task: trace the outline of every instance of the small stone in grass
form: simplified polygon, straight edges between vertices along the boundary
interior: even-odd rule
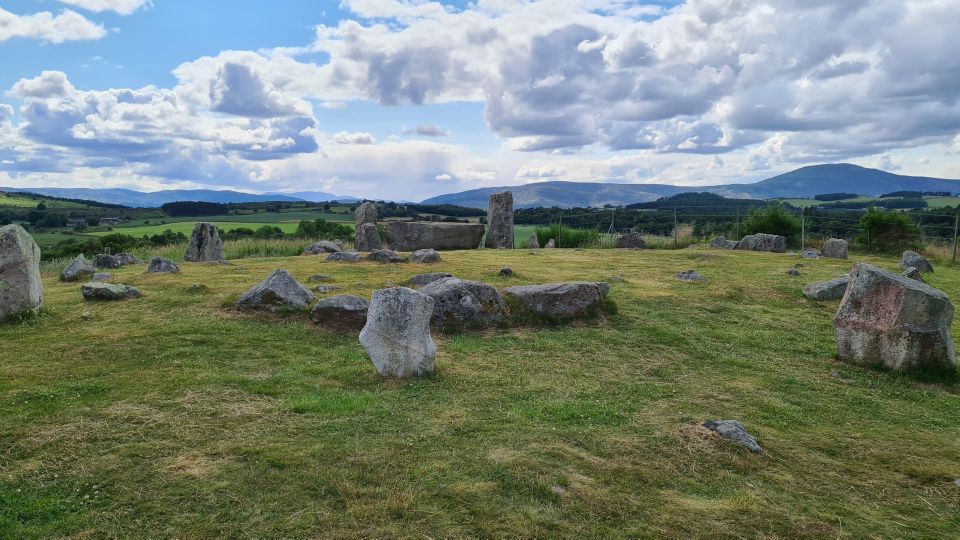
[[[500,269],[499,273],[500,275],[505,277],[509,277],[513,275],[513,271],[509,266],[505,266]]]
[[[722,437],[744,446],[752,452],[758,454],[762,454],[763,450],[757,442],[755,438],[749,434],[741,422],[734,420],[714,420],[703,423],[703,426],[717,433]]]

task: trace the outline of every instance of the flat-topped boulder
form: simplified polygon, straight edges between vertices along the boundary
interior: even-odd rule
[[[224,260],[223,251],[223,245],[219,235],[219,231],[217,227],[210,223],[201,222],[196,224],[192,232],[183,260],[189,262],[219,262]]]
[[[379,249],[370,252],[366,258],[371,261],[383,263],[397,263],[404,262],[404,258],[396,251],[384,249]]]
[[[43,306],[43,289],[39,265],[41,256],[40,249],[29,233],[19,225],[13,224],[0,227],[0,321],[15,316],[36,312]]]
[[[152,258],[148,266],[147,271],[149,273],[176,273],[180,272],[179,267],[170,259],[157,256]]]
[[[782,253],[786,252],[786,240],[785,236],[762,233],[744,236],[737,244],[735,249],[741,250]]]
[[[128,285],[103,282],[90,282],[82,285],[81,290],[84,299],[91,300],[114,301],[123,300],[131,298],[137,298],[141,296],[141,292],[135,287]]]
[[[277,269],[264,280],[248,290],[235,303],[235,307],[242,309],[266,309],[272,311],[302,311],[307,309],[314,298],[314,294],[307,288],[298,282],[285,269]]]
[[[432,282],[419,290],[434,300],[432,323],[437,327],[455,329],[467,327],[477,328],[493,325],[503,320],[506,313],[504,298],[497,289],[490,285],[479,282],[449,277]]]
[[[714,238],[710,241],[709,246],[716,249],[728,249],[730,250],[735,249],[738,243],[737,241],[727,239],[723,236],[719,236]]]
[[[846,260],[848,257],[848,244],[846,240],[834,238],[830,238],[822,245],[822,256],[828,258],[841,259]]]
[[[114,256],[119,262],[122,266],[134,264],[141,264],[144,262],[134,255],[130,253],[119,253]]]
[[[492,193],[489,198],[487,221],[488,229],[484,246],[492,249],[512,249],[514,245],[514,221],[512,192]]]
[[[421,249],[448,250],[462,250],[475,249],[479,247],[485,231],[485,225],[478,223],[409,222],[405,221],[391,221],[386,224],[385,235],[390,248],[397,251],[415,251]]]
[[[904,269],[911,268],[911,267],[922,273],[933,273],[934,269],[927,259],[917,252],[911,250],[903,251],[900,267]]]
[[[540,316],[557,319],[565,319],[585,316],[596,312],[602,305],[609,290],[609,284],[602,282],[570,282],[564,283],[517,286],[506,288],[503,292],[507,297],[516,301],[526,310]]]
[[[449,277],[453,277],[452,274],[444,272],[436,272],[434,273],[426,273],[413,276],[410,280],[410,284],[414,286],[421,287],[429,284],[435,281]]]
[[[411,255],[411,263],[428,264],[441,262],[441,255],[434,249],[429,248],[425,249],[419,249],[414,251]]]
[[[379,375],[400,378],[429,375],[435,371],[436,346],[430,334],[430,324],[435,302],[430,296],[406,287],[395,287],[374,291],[367,313],[366,322],[358,337]]]
[[[616,248],[625,249],[643,249],[646,247],[645,242],[641,234],[637,232],[628,232],[617,237],[615,242]]]
[[[90,279],[96,272],[96,268],[91,261],[87,260],[82,252],[69,262],[61,273],[60,277],[61,281],[70,282]]]
[[[122,261],[114,255],[108,254],[97,254],[94,258],[94,266],[99,269],[120,269],[123,265]]]
[[[338,243],[326,240],[321,240],[304,248],[303,255],[316,255],[334,253],[342,251],[342,245]]]
[[[842,302],[834,320],[838,358],[860,366],[879,367],[903,372],[930,371],[955,372],[957,366],[955,349],[950,332],[954,307],[945,293],[924,283],[861,262],[854,267]]]
[[[342,294],[319,300],[310,313],[311,320],[318,325],[338,330],[360,330],[366,324],[369,302],[361,297],[350,295]]]
[[[814,248],[808,248],[801,251],[800,256],[801,258],[810,259],[816,259],[820,258],[821,252]]]
[[[819,301],[841,299],[845,293],[849,280],[849,276],[843,276],[835,279],[821,282],[810,283],[802,288],[802,294],[806,299]]]
[[[339,252],[330,254],[325,260],[328,262],[360,262],[363,258],[362,254],[354,251],[347,251],[345,252]]]

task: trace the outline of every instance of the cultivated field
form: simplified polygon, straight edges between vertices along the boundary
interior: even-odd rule
[[[572,250],[445,252],[438,266],[327,263],[316,257],[235,260],[229,265],[183,264],[181,275],[145,274],[143,265],[115,271],[115,281],[139,286],[145,297],[117,303],[84,303],[78,286],[46,276],[46,310],[41,316],[0,328],[0,536],[383,537],[955,537],[960,526],[960,385],[954,380],[921,380],[846,366],[835,361],[831,319],[838,303],[815,304],[801,299],[800,285],[848,272],[852,261],[806,260],[802,279],[784,275],[797,259],[783,255],[689,249],[674,251]],[[334,334],[314,328],[304,316],[251,315],[230,310],[230,301],[279,266],[304,282],[312,273],[330,274],[342,292],[361,295],[424,271],[443,271],[497,285],[609,279],[617,314],[568,326],[517,328],[436,337],[438,374],[425,380],[397,381],[378,377],[355,336]],[[741,420],[767,451],[760,457],[715,436],[699,424],[717,418]],[[960,271],[942,265],[928,282],[960,298]],[[681,283],[671,276],[694,267],[708,278],[705,284]],[[496,274],[504,263],[517,273],[511,280]],[[866,259],[892,270],[894,259]]]

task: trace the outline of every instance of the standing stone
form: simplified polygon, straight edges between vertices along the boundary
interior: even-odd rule
[[[487,219],[488,226],[485,247],[495,249],[499,248],[512,249],[514,245],[514,229],[513,196],[511,191],[490,195]]]
[[[179,268],[172,260],[157,256],[152,258],[148,266],[147,271],[149,273],[178,273],[181,272]]]
[[[43,303],[43,292],[39,267],[40,259],[40,250],[30,234],[19,225],[12,224],[0,227],[0,321],[9,317],[39,310]]]
[[[912,267],[923,273],[933,273],[934,269],[927,259],[915,251],[908,250],[903,252],[902,259],[900,266],[901,268],[906,269]]]
[[[838,358],[861,366],[878,367],[907,372],[918,371],[943,371],[953,373],[957,366],[955,349],[950,333],[954,307],[944,292],[923,283],[861,262],[854,267],[842,302],[834,320]]]
[[[223,253],[223,246],[219,234],[218,228],[214,225],[210,223],[197,223],[194,228],[186,251],[184,257],[184,261],[193,262],[219,262],[224,260]]]
[[[272,311],[301,311],[307,309],[314,298],[314,294],[308,289],[297,281],[285,269],[277,269],[267,278],[244,293],[235,303],[235,307],[242,309],[268,309]]]
[[[848,258],[848,244],[846,240],[841,239],[831,238],[824,243],[822,251],[822,256],[827,258],[844,259],[844,260]]]
[[[429,296],[405,287],[395,287],[374,291],[371,302],[368,308],[366,323],[358,338],[372,360],[377,371],[382,375],[400,378],[425,375],[433,373],[436,350],[436,346],[430,334],[429,327],[435,301]]]
[[[544,249],[553,249],[557,246],[554,239],[549,239],[547,243],[545,244]]]
[[[377,217],[376,208],[373,203],[367,202],[358,206],[355,212],[355,235],[354,246],[357,251],[366,252],[381,249],[382,245],[377,227]]]
[[[637,232],[628,232],[628,233],[621,235],[616,238],[616,248],[625,249],[645,249],[645,242],[641,234]]]
[[[83,254],[79,254],[67,264],[61,274],[61,280],[68,282],[77,281],[83,279],[89,279],[97,271],[91,262],[87,260]]]
[[[540,249],[539,239],[536,233],[532,233],[525,246],[529,249]]]

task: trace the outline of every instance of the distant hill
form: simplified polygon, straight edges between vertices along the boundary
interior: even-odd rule
[[[485,209],[490,194],[507,190],[513,191],[515,207],[558,207],[622,205],[653,201],[659,198],[687,192],[711,192],[728,197],[757,199],[778,198],[810,198],[816,195],[841,191],[868,196],[875,196],[894,191],[939,191],[960,192],[960,180],[955,180],[899,175],[849,164],[830,164],[805,167],[755,183],[689,187],[658,184],[624,184],[565,182],[545,182],[514,186],[476,189],[424,199],[423,204],[452,204]]]
[[[142,192],[133,190],[116,188],[99,189],[93,188],[14,188],[0,187],[0,191],[36,193],[42,195],[77,200],[87,200],[132,207],[158,207],[165,203],[183,201],[194,201],[224,203],[263,202],[297,202],[308,201],[315,202],[341,199],[335,195],[321,192],[302,192],[300,197],[295,194],[252,194],[227,190],[166,190],[154,192]],[[343,200],[354,200],[346,196]]]

